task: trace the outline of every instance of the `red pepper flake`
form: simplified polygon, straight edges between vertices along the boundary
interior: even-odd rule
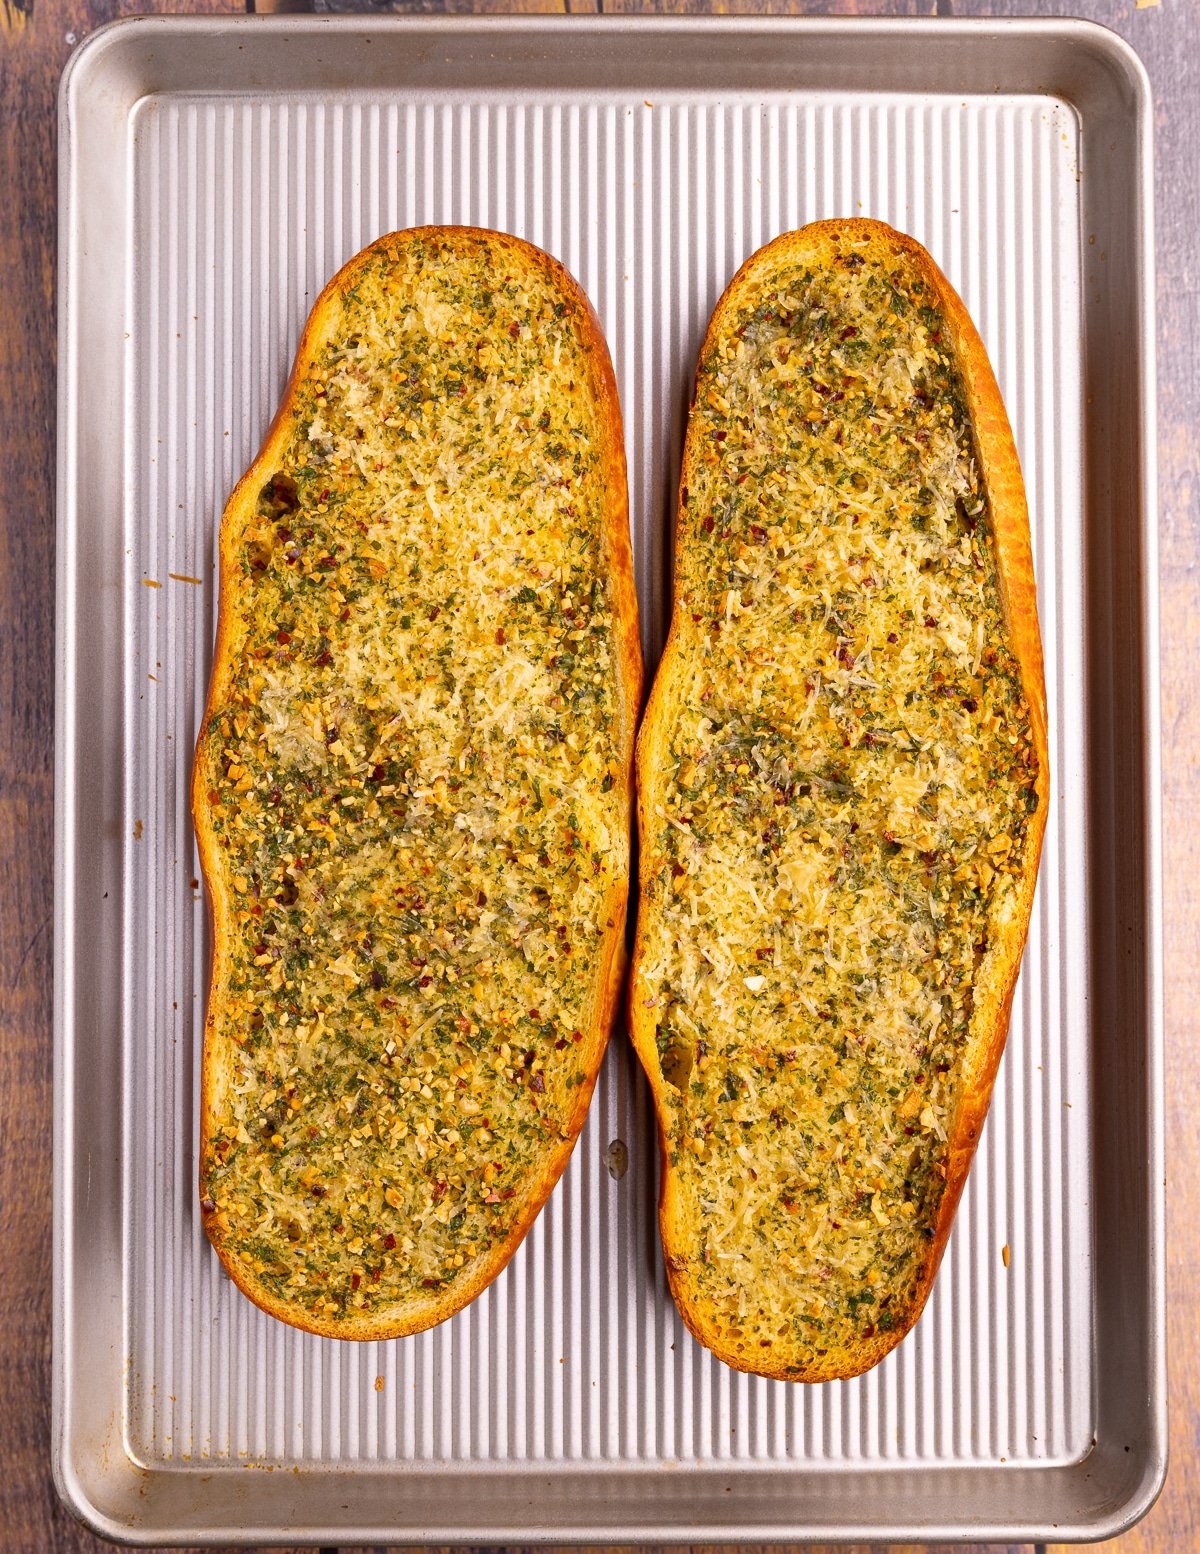
[[[281,629],[276,632],[276,639],[279,644],[284,645],[289,644],[292,639],[291,634],[285,630]]]
[[[385,1249],[390,1251],[394,1249],[397,1243],[395,1235],[389,1232],[384,1238],[383,1243]]]
[[[361,1282],[361,1275],[355,1271],[351,1276],[351,1287],[352,1291],[356,1291],[359,1289]]]
[[[704,519],[702,524],[702,528],[705,533],[712,533],[715,526],[714,520],[711,516]]]
[[[532,1076],[531,1081],[531,1088],[538,1094],[544,1093],[545,1089],[545,1082],[543,1077],[540,1073]]]
[[[439,1180],[434,1182],[432,1190],[432,1198],[434,1202],[438,1202],[444,1197],[447,1190],[447,1183],[443,1180]]]
[[[506,644],[506,635],[503,628],[498,628],[495,633],[495,640],[497,644],[502,645]]]
[[[439,607],[435,606],[429,610],[428,615],[429,620],[433,621],[437,619],[440,612]]]

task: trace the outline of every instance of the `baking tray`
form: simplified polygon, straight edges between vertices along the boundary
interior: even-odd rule
[[[60,1493],[97,1530],[136,1542],[493,1543],[1111,1537],[1149,1507],[1165,1471],[1157,655],[1148,90],[1137,58],[1113,36],[1086,23],[531,18],[145,19],[104,28],[76,53],[63,82],[58,627],[54,1465]],[[924,241],[980,323],[1010,409],[1029,485],[1048,672],[1054,794],[1033,926],[992,1114],[936,1290],[914,1334],[867,1377],[808,1389],[734,1374],[696,1346],[667,1295],[654,1224],[656,1153],[646,1092],[618,1033],[574,1160],[523,1249],[494,1287],[450,1323],[414,1339],[357,1346],[301,1335],[257,1312],[223,1277],[196,1216],[197,1077],[208,945],[186,793],[214,626],[217,516],[271,416],[307,310],[327,276],[375,235],[407,224],[465,222],[515,231],[562,258],[594,299],[612,348],[626,416],[636,559],[649,663],[658,655],[669,603],[669,527],[690,374],[710,306],[745,255],[780,230],[838,213],[880,216]],[[613,1139],[627,1144],[627,1173],[608,1170]]]

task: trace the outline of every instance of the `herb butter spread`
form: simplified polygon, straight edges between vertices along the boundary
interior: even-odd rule
[[[620,427],[609,361],[583,296],[557,264],[517,240],[461,229],[425,229],[380,240],[336,277],[312,315],[280,418],[226,514],[222,540],[222,612],[212,696],[197,755],[195,802],[217,932],[206,1051],[201,1190],[207,1230],[235,1278],[267,1309],[312,1331],[382,1337],[426,1326],[460,1306],[503,1265],[561,1170],[585,1112],[616,999],[628,861],[629,771],[637,672]]]
[[[767,250],[732,287],[704,344],[689,425],[677,533],[675,622],[639,751],[643,860],[632,1004],[635,1034],[656,1086],[665,1150],[664,1232],[673,1283],[689,1321],[731,1364],[780,1376],[851,1374],[885,1352],[914,1319],[928,1281],[966,1099],[979,1079],[980,1026],[997,1020],[980,989],[1007,975],[1013,924],[1022,938],[1040,837],[1040,754],[998,570],[995,522],[952,317],[925,264],[872,223],[847,223],[839,236]]]

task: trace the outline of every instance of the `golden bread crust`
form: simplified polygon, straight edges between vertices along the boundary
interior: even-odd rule
[[[853,219],[821,222],[781,236],[748,258],[715,307],[700,353],[696,390],[682,462],[675,542],[675,598],[668,638],[639,733],[636,763],[640,849],[638,918],[630,972],[629,1019],[632,1040],[650,1081],[658,1118],[662,1156],[660,1227],[671,1290],[687,1326],[721,1361],[771,1378],[816,1381],[852,1377],[874,1365],[900,1341],[920,1315],[950,1232],[953,1216],[980,1134],[1007,1031],[1013,994],[1029,923],[1049,797],[1046,703],[1028,515],[1016,448],[995,379],[978,333],[953,289],[921,245],[879,222]],[[802,268],[820,272],[853,247],[868,265],[902,259],[924,284],[951,337],[948,343],[964,392],[980,475],[990,511],[996,575],[1009,652],[1016,663],[1027,714],[1036,807],[1029,816],[1020,868],[1013,880],[1007,910],[992,921],[989,944],[975,978],[969,1037],[961,1053],[957,1099],[937,1169],[944,1178],[919,1266],[883,1323],[865,1324],[853,1342],[798,1348],[787,1338],[748,1342],[753,1313],[734,1321],[709,1294],[697,1248],[706,1242],[697,1227],[695,1178],[705,1168],[690,1161],[679,1089],[664,1074],[660,965],[674,931],[666,924],[658,878],[665,797],[682,768],[671,746],[711,627],[700,599],[703,560],[695,513],[696,495],[717,460],[708,420],[702,440],[699,399],[704,378],[725,351],[734,360],[740,335],[760,298],[771,299],[780,277]],[[720,513],[722,488],[714,475],[704,487],[712,511]],[[737,627],[738,599],[720,623],[726,632]],[[729,1159],[716,1159],[712,1171],[728,1170]],[[808,385],[796,386],[797,404]],[[812,414],[827,415],[827,401]]]
[[[396,232],[381,238],[350,260],[325,286],[305,325],[285,392],[260,450],[230,497],[221,522],[219,614],[210,686],[193,770],[192,809],[209,910],[213,951],[201,1087],[201,1193],[206,1229],[228,1273],[241,1290],[267,1313],[309,1332],[340,1338],[369,1339],[397,1337],[423,1330],[461,1310],[496,1277],[520,1244],[564,1168],[580,1130],[616,1015],[626,965],[624,932],[632,810],[633,743],[641,697],[642,665],[629,530],[624,440],[615,378],[598,319],[578,284],[556,260],[516,237],[462,226]],[[407,256],[435,244],[448,264],[485,257],[498,277],[508,268],[521,276],[527,292],[549,298],[565,339],[561,394],[579,395],[597,430],[594,449],[599,473],[592,486],[602,493],[599,522],[599,578],[611,617],[612,768],[605,813],[616,817],[596,922],[596,945],[574,1039],[563,1054],[577,1069],[555,1122],[557,1135],[538,1157],[536,1168],[506,1194],[513,1207],[504,1229],[482,1255],[467,1257],[461,1274],[426,1292],[418,1287],[387,1304],[354,1301],[371,1283],[357,1274],[329,1309],[297,1297],[257,1270],[247,1236],[219,1210],[215,1146],[221,1129],[228,1131],[231,980],[238,937],[233,870],[214,824],[216,783],[222,752],[213,731],[233,703],[250,643],[242,624],[249,598],[243,554],[246,535],[261,523],[261,495],[297,437],[297,401],[323,352],[344,328],[347,300],[363,277],[380,265],[404,265]],[[505,632],[496,631],[495,662],[502,667]],[[319,1265],[323,1249],[318,1238],[303,1249]],[[265,1151],[248,1153],[247,1171],[256,1171]],[[539,1001],[532,986],[521,995],[527,1005]],[[397,1220],[388,1241],[392,1246],[405,1227]],[[488,340],[474,342],[486,354]]]

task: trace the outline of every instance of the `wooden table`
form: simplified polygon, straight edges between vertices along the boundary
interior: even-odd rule
[[[50,1390],[53,621],[55,358],[54,289],[56,190],[54,103],[58,77],[73,47],[100,24],[116,16],[172,7],[155,0],[0,0],[0,483],[5,521],[0,532],[0,636],[4,683],[0,699],[0,974],[5,992],[0,1014],[4,1075],[0,1090],[0,1239],[6,1318],[0,1331],[0,1546],[38,1554],[102,1548],[58,1505],[49,1471]],[[1122,1554],[1186,1554],[1200,1547],[1200,1135],[1200,1062],[1190,1051],[1194,1009],[1200,1006],[1200,830],[1191,830],[1200,783],[1200,695],[1191,659],[1200,638],[1200,280],[1196,236],[1200,229],[1200,16],[1194,0],[962,0],[821,0],[817,3],[706,4],[704,0],[560,0],[517,0],[495,5],[464,0],[412,0],[416,10],[744,10],[911,14],[1082,14],[1116,29],[1138,48],[1150,71],[1156,96],[1160,506],[1162,572],[1168,1177],[1171,1469],[1162,1499],[1141,1525],[1117,1541]],[[183,10],[240,10],[235,0],[193,0]]]

